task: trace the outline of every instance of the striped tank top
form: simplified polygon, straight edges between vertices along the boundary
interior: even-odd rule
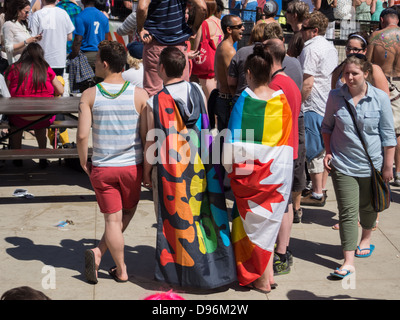
[[[106,167],[118,167],[134,165],[142,163],[143,159],[143,150],[139,132],[139,114],[136,109],[134,103],[134,96],[135,86],[129,83],[128,87],[121,95],[114,99],[110,99],[103,96],[98,87],[96,85],[96,95],[92,111],[93,116],[92,127],[93,151],[92,160],[93,166]],[[101,84],[105,90],[113,94],[117,93],[122,89],[123,84],[111,84],[102,82]]]

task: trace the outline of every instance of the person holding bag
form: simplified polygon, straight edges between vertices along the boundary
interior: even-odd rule
[[[331,174],[337,200],[339,213],[340,238],[344,256],[344,263],[330,275],[335,278],[343,278],[355,272],[354,257],[366,258],[371,255],[375,247],[371,243],[372,230],[375,225],[378,212],[373,205],[372,185],[371,181],[374,168],[382,172],[382,178],[387,184],[393,177],[393,164],[396,139],[391,111],[390,101],[387,94],[383,91],[374,87],[366,81],[368,74],[372,72],[372,67],[363,54],[352,54],[345,60],[343,72],[346,84],[341,87],[330,92],[322,125],[322,133],[326,150],[326,155],[324,159],[324,166]],[[362,230],[361,240],[358,246],[358,214]],[[362,142],[365,141],[365,150]]]
[[[221,27],[220,13],[217,14],[217,4],[215,0],[206,1],[207,9],[207,18],[202,24],[197,33],[194,44],[195,51],[199,51],[199,55],[193,59],[193,63],[192,74],[198,76],[200,84],[208,100],[212,90],[216,88],[217,86],[214,69],[215,53],[218,45],[224,37]]]

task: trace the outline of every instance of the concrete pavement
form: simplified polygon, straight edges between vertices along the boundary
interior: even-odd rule
[[[16,168],[8,160],[0,169],[0,294],[9,289],[19,286],[27,285],[42,291],[52,299],[80,300],[125,299],[139,300],[155,292],[173,289],[189,300],[321,300],[400,299],[400,187],[393,187],[393,202],[388,210],[381,214],[378,228],[373,234],[372,242],[377,247],[370,258],[356,260],[356,274],[343,281],[330,280],[329,273],[341,265],[342,257],[338,231],[331,230],[331,226],[337,222],[337,213],[335,197],[330,177],[328,181],[328,199],[324,208],[304,207],[303,223],[293,225],[292,236],[289,248],[294,256],[294,263],[289,274],[275,277],[278,287],[267,295],[242,288],[237,283],[218,290],[208,291],[186,290],[170,286],[153,280],[155,261],[155,242],[156,238],[155,217],[151,193],[144,188],[136,214],[125,234],[126,260],[130,277],[128,283],[120,284],[111,279],[106,270],[114,264],[109,253],[104,257],[99,272],[99,284],[89,285],[84,278],[84,250],[92,248],[101,237],[104,229],[103,216],[99,211],[88,176],[53,160],[47,169],[41,171],[36,161],[24,161],[23,168]],[[16,198],[12,193],[18,188],[25,188],[34,198]],[[54,226],[68,219],[74,223],[61,228]],[[232,195],[228,193],[227,206],[232,207]],[[23,144],[35,146],[35,141],[24,140]]]

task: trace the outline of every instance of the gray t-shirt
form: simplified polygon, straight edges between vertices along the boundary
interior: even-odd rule
[[[243,90],[247,87],[247,83],[245,75],[244,65],[246,60],[249,55],[253,53],[254,44],[248,46],[240,48],[232,59],[229,68],[228,73],[230,77],[237,78],[237,86],[235,95],[239,97]],[[303,80],[303,73],[300,62],[295,58],[286,56],[282,63],[282,67],[285,68],[284,71],[296,84],[301,91]]]

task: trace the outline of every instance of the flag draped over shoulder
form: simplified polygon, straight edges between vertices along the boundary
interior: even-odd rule
[[[232,166],[226,165],[231,181],[231,185],[235,198],[235,204],[233,209],[232,238],[236,260],[237,276],[241,285],[247,285],[261,276],[265,270],[272,253],[276,239],[291,190],[293,167],[293,146],[288,144],[290,134],[292,126],[291,109],[282,91],[278,91],[269,101],[259,100],[248,87],[242,94],[234,106],[230,117],[229,126],[231,136],[227,138],[227,143],[224,147],[224,153],[232,154]]]
[[[221,165],[208,164],[211,154],[212,137],[209,131],[209,122],[200,90],[196,85],[190,84],[191,88],[188,106],[183,105],[180,100],[174,100],[166,88],[154,97],[153,108],[156,129],[160,129],[165,135],[164,139],[158,141],[158,192],[159,198],[156,257],[157,261],[155,276],[158,280],[185,287],[214,288],[228,284],[236,280],[236,274],[233,247],[231,241],[229,224],[222,181],[222,169]]]

